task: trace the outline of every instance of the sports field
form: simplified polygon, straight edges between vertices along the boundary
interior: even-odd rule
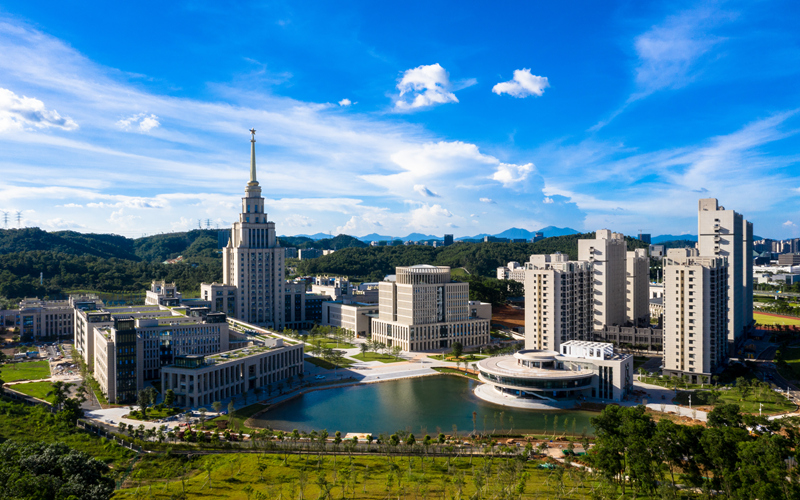
[[[795,325],[800,326],[800,318],[796,318],[790,317],[773,315],[764,313],[754,312],[753,315],[756,322],[761,325]]]

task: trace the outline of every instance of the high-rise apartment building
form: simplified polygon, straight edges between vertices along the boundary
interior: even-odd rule
[[[255,144],[255,130],[251,130],[251,147],[250,180],[246,186],[238,222],[234,223],[227,246],[222,250],[223,264],[223,286],[208,284],[201,285],[201,293],[209,293],[207,299],[215,301],[217,292],[224,293],[225,305],[221,311],[233,317],[252,324],[279,329],[286,327],[286,298],[284,292],[284,249],[278,246],[275,229],[275,223],[268,220],[260,187],[256,175]],[[212,301],[212,310],[217,310],[216,303]],[[234,291],[234,295],[228,296],[229,291]]]
[[[594,315],[593,298],[594,289],[592,285],[593,276],[592,264],[586,261],[569,261],[567,255],[557,253],[550,255],[532,255],[529,262],[525,264],[525,348],[559,351],[562,343],[572,340],[590,340],[592,336]]]
[[[490,337],[491,308],[480,307],[480,303],[472,305],[469,300],[469,284],[451,281],[450,268],[445,266],[418,265],[409,267],[397,267],[394,281],[379,282],[378,318],[373,318],[371,325],[373,342],[381,342],[389,346],[399,346],[406,351],[424,351],[450,348],[454,342],[460,342],[464,348],[488,344]]]
[[[729,262],[722,256],[699,256],[697,249],[670,249],[664,261],[664,341],[663,374],[670,376],[687,374],[693,383],[710,382],[714,372],[726,362],[728,353]]]
[[[753,325],[753,307],[752,303],[753,289],[752,275],[753,271],[753,225],[736,212],[719,206],[717,199],[699,199],[698,222],[698,248],[700,256],[717,256],[726,258],[728,265],[728,325],[728,340],[731,345],[731,351]]]
[[[593,265],[594,281],[594,328],[599,330],[606,326],[619,326],[624,324],[626,320],[626,278],[627,266],[626,262],[627,246],[625,239],[622,234],[603,229],[596,232],[596,238],[578,240],[578,261],[589,261]]]
[[[626,261],[626,321],[637,327],[645,326],[649,325],[650,314],[649,309],[649,258],[645,249],[635,249],[637,250],[627,252]]]

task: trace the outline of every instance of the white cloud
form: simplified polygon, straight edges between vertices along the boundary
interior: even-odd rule
[[[66,220],[59,218],[53,218],[55,219],[50,219],[45,222],[46,226],[53,229],[79,229],[86,227],[74,221],[70,220]]]
[[[631,98],[636,99],[665,88],[676,88],[684,85],[692,79],[691,72],[696,62],[721,40],[707,33],[710,27],[727,18],[723,13],[704,7],[668,17],[663,23],[637,37],[634,44],[639,61],[636,71],[636,82],[641,90]]]
[[[397,87],[401,93],[395,103],[396,109],[404,110],[427,107],[439,104],[460,102],[452,91],[452,86],[447,72],[439,63],[431,65],[424,65],[405,71]],[[410,94],[411,100],[403,99],[406,94]]]
[[[790,228],[797,227],[797,226],[793,221],[789,220],[788,220],[782,224],[783,227]]]
[[[117,125],[124,130],[131,130],[132,125],[136,127],[140,131],[146,133],[160,126],[159,118],[155,114],[139,113],[118,121]]]
[[[126,215],[124,212],[124,208],[121,208],[120,210],[112,212],[107,220],[114,228],[129,229],[135,228],[138,225],[133,223],[142,217],[131,215]]]
[[[491,178],[502,183],[504,187],[510,187],[525,180],[534,169],[534,165],[530,163],[519,165],[500,163]]]
[[[553,204],[554,202],[553,198],[551,197],[546,197],[543,199],[543,203],[546,204]]]
[[[523,69],[519,70],[515,70],[513,79],[509,81],[498,83],[492,88],[492,92],[501,95],[504,93],[517,98],[523,98],[533,95],[542,96],[545,89],[549,87],[549,82],[547,77],[537,76],[531,74],[531,69]]]
[[[285,224],[291,227],[296,227],[300,228],[305,227],[311,227],[316,221],[306,216],[298,214],[293,214],[284,218],[283,220]]]
[[[346,98],[344,98],[338,102],[339,105],[344,107],[349,106],[353,104],[352,101]]]
[[[426,185],[415,185],[414,187],[414,191],[415,191],[421,195],[427,197],[439,197],[441,196],[432,191],[425,186]]]
[[[57,205],[57,207],[64,208],[83,208],[83,205],[74,203],[66,203],[68,204],[61,205]]]
[[[494,204],[496,204],[496,202],[490,198],[485,197],[481,197],[479,201],[483,203]],[[476,217],[478,216],[473,214],[471,217]]]
[[[31,127],[42,129],[52,127],[70,131],[78,128],[78,124],[69,117],[63,117],[55,110],[48,110],[42,101],[24,96],[19,96],[12,91],[4,88],[0,88],[0,132],[11,130],[24,130]]]

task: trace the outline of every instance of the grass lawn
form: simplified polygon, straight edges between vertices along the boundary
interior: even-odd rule
[[[800,318],[790,318],[770,316],[762,313],[754,312],[753,315],[754,319],[758,324],[763,325],[800,325]]]
[[[244,426],[244,422],[256,413],[268,407],[269,406],[261,403],[256,403],[234,411],[233,423],[230,423],[228,427],[232,432],[238,432],[239,428],[245,434],[253,433],[253,429]],[[206,427],[211,429],[217,424],[208,424],[217,420],[229,420],[229,415],[223,415],[206,421]]]
[[[174,498],[201,499],[304,498],[308,499],[345,497],[355,499],[416,498],[471,498],[477,493],[473,474],[482,473],[484,458],[475,459],[473,465],[467,457],[452,458],[450,464],[443,458],[357,456],[350,458],[346,455],[319,457],[315,455],[290,455],[284,463],[284,455],[232,454],[216,454],[187,458],[183,456],[145,456],[137,464],[125,489],[117,492],[116,498],[130,498],[138,490],[149,498],[166,500]],[[580,482],[575,471],[558,468],[554,471],[537,469],[538,461],[525,462],[524,471],[528,473],[519,498],[557,498],[563,488],[569,492],[569,499],[591,498],[592,480]],[[499,498],[507,484],[493,474],[490,481],[478,480],[485,485],[481,498]],[[162,478],[171,470],[173,479],[169,484]],[[501,467],[496,458],[491,469]],[[185,470],[185,483],[179,479]],[[557,474],[564,482],[554,480]],[[459,495],[457,484],[463,488]],[[321,488],[329,490],[327,496]]]
[[[738,405],[743,413],[758,414],[759,410],[759,403],[763,404],[762,411],[763,414],[773,414],[794,411],[797,407],[781,395],[770,390],[760,394],[757,391],[751,390],[745,399],[738,389],[735,388],[728,390],[719,391],[719,399],[711,405],[713,399],[713,395],[711,391],[696,391],[692,392],[682,391],[678,392],[675,401],[682,405],[688,405],[688,397],[691,393],[693,407],[700,406],[711,406],[725,404],[734,404]]]
[[[392,355],[388,354],[381,354],[373,352],[368,352],[364,354],[360,353],[351,357],[365,362],[370,361],[379,361],[385,363],[392,363],[396,362],[407,361],[401,357],[396,358]]]
[[[788,347],[783,350],[782,355],[787,365],[778,365],[779,372],[788,379],[793,380],[800,379],[800,347]],[[788,366],[788,371],[784,368]]]
[[[451,277],[452,279],[457,280],[461,278],[465,278],[469,276],[469,273],[463,268],[451,268],[451,273],[450,271]]]
[[[25,442],[35,442],[48,443],[61,442],[73,448],[86,453],[106,463],[113,463],[117,469],[121,469],[136,453],[72,426],[67,425],[57,420],[56,416],[45,410],[43,406],[29,406],[15,402],[11,402],[0,398],[0,441],[14,439]]]
[[[452,368],[442,367],[434,367],[433,370],[442,373],[453,374],[470,378],[478,381],[478,376],[474,374],[465,371]]]
[[[184,412],[184,409],[180,408],[168,408],[166,407],[160,411],[154,407],[149,407],[147,413],[147,417],[146,421],[158,420],[179,414]],[[141,411],[137,409],[128,414],[123,418],[129,418],[131,419],[145,421],[141,414]]]
[[[640,381],[647,384],[655,385],[670,389],[676,387],[680,389],[701,389],[710,387],[714,384],[693,384],[689,383],[685,384],[681,383],[677,378],[663,377],[662,378],[645,376],[639,378]]]
[[[50,377],[49,361],[44,360],[39,361],[14,363],[6,363],[0,367],[0,378],[5,382],[9,382],[21,380],[36,380]]]
[[[319,367],[326,369],[334,369],[336,366],[332,363],[323,359],[312,356],[306,356],[304,360]],[[348,358],[343,358],[338,368],[344,368],[352,366],[355,363],[351,360],[346,359]]]
[[[52,404],[54,400],[54,396],[47,396],[47,393],[52,390],[52,383],[47,381],[40,381],[14,385],[11,389],[36,398],[50,402]]]
[[[338,343],[334,340],[327,339],[320,342],[320,347],[324,349],[326,348],[337,349],[351,349],[357,347],[351,343],[339,341]],[[311,345],[316,345],[317,338],[310,342]]]
[[[102,391],[98,383],[91,375],[87,375],[86,382],[87,380],[88,385],[99,402],[103,405],[109,405],[108,401],[105,395]]]

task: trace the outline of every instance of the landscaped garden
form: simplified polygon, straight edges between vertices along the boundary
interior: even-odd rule
[[[371,361],[379,361],[385,363],[392,363],[397,362],[406,361],[404,358],[384,353],[368,352],[356,354],[350,357],[366,362]]]
[[[689,398],[690,394],[692,407],[705,406],[716,406],[724,404],[735,404],[739,406],[742,413],[759,414],[759,410],[764,414],[784,413],[796,410],[797,406],[790,402],[787,398],[771,389],[768,384],[756,380],[748,381],[740,379],[735,387],[719,390],[681,391],[676,394],[675,402],[685,406],[689,406]]]
[[[36,380],[50,377],[50,373],[49,362],[45,360],[39,361],[13,362],[0,366],[0,380],[7,382],[11,382],[21,380]]]
[[[55,399],[53,395],[48,396],[48,394],[52,389],[52,383],[48,381],[39,381],[13,385],[11,388],[15,391],[46,401],[52,404]]]

